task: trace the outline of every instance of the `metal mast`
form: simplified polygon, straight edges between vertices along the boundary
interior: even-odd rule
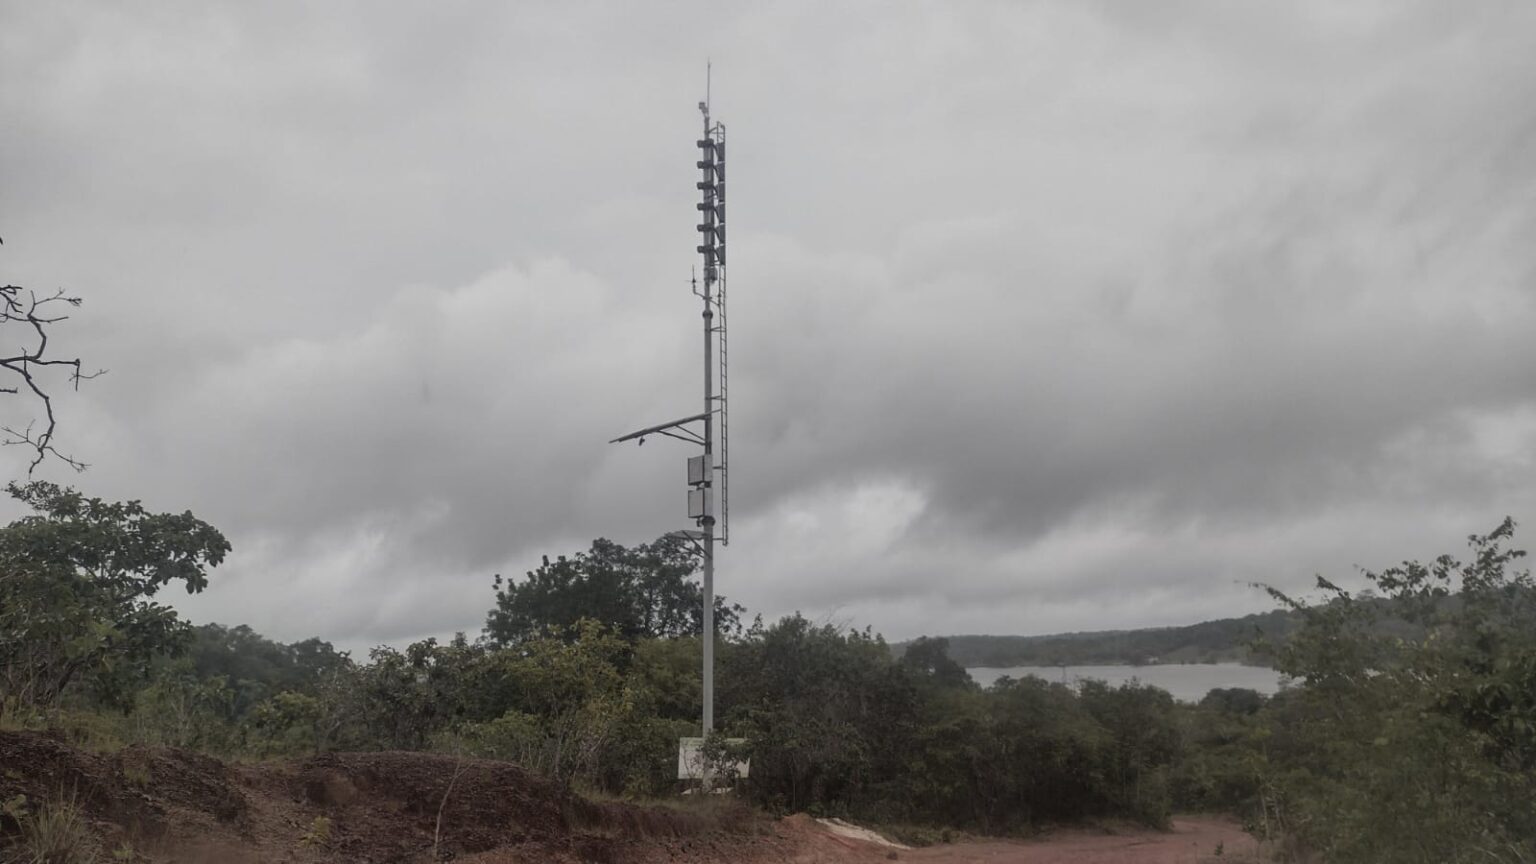
[[[703,220],[696,226],[702,241],[696,251],[703,256],[704,406],[704,466],[714,467],[712,411],[718,398],[722,434],[721,449],[724,454],[727,411],[724,392],[725,376],[724,282],[725,246],[724,126],[711,123],[708,100],[699,105],[703,120],[703,137],[696,142],[702,154],[696,164],[702,175],[697,184],[702,200],[696,206]],[[704,504],[698,523],[703,534],[703,732],[707,736],[714,730],[714,654],[716,634],[714,622],[714,549],[716,520],[710,490],[714,477],[709,477],[704,484]],[[714,392],[712,347],[717,334],[721,342],[720,356],[722,393],[717,397]],[[725,505],[725,463],[723,458],[719,466],[723,509]],[[715,326],[713,304],[719,305],[721,322]],[[722,520],[722,533],[727,528]]]
[[[642,439],[653,433],[701,445],[703,454],[688,459],[688,514],[698,529],[671,533],[694,543],[702,558],[702,731],[706,737],[714,731],[714,662],[716,635],[714,608],[715,543],[729,544],[728,474],[728,433],[726,307],[725,126],[711,119],[708,99],[698,104],[703,118],[703,136],[695,143],[701,154],[695,165],[702,174],[695,187],[700,193],[697,253],[702,257],[703,280],[693,279],[693,293],[702,300],[703,366],[703,412],[646,428],[614,439],[611,443]],[[717,522],[714,490],[717,482],[720,490],[719,517]],[[720,459],[716,462],[716,414],[719,418],[718,440]],[[719,387],[716,392],[715,378],[717,362]],[[693,423],[700,423],[703,429],[694,432]],[[718,359],[715,352],[716,339],[719,343]]]

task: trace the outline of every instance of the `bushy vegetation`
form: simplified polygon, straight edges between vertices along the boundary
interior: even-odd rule
[[[124,705],[133,699],[134,685],[159,658],[182,649],[190,631],[172,609],[151,599],[168,584],[180,582],[190,594],[200,591],[207,585],[206,569],[220,563],[230,546],[220,532],[190,514],[151,514],[139,502],[109,503],[43,482],[9,486],[11,494],[37,511],[0,530],[0,705],[10,711],[48,709],[73,690],[87,690],[99,704]]]
[[[1524,553],[1507,547],[1515,526],[1508,519],[1489,535],[1470,537],[1472,558],[1466,563],[1445,555],[1426,565],[1415,562],[1363,575],[1412,627],[1410,637],[1384,636],[1376,623],[1384,607],[1369,594],[1362,598],[1319,578],[1326,600],[1313,605],[1274,591],[1277,600],[1303,614],[1306,624],[1281,652],[1279,667],[1303,684],[1270,707],[1266,725],[1274,732],[1258,751],[1266,763],[1265,813],[1285,834],[1322,853],[1328,861],[1536,861],[1536,590],[1528,571],[1514,568]]]
[[[1508,548],[1514,525],[1507,520],[1490,534],[1469,538],[1473,557],[1465,563],[1449,556],[1362,574],[1372,587],[1355,595],[1320,577],[1321,599],[1312,603],[1272,590],[1281,605],[1299,616],[1301,625],[1277,654],[1277,664],[1297,685],[1263,702],[1215,690],[1187,721],[1185,753],[1175,774],[1175,797],[1185,805],[1238,810],[1248,815],[1257,830],[1281,839],[1288,848],[1334,862],[1525,862],[1536,860],[1536,645],[1536,590],[1528,571],[1514,566],[1525,553]]]
[[[599,537],[588,551],[550,561],[548,557],[522,581],[504,581],[500,575],[494,578],[495,604],[487,616],[485,638],[500,648],[545,636],[551,627],[572,634],[580,621],[595,621],[626,639],[698,636],[702,629],[702,590],[688,578],[698,569],[697,555],[687,539],[666,535],[653,543],[627,547]],[[739,633],[742,608],[715,597],[716,631],[729,636]]]
[[[1313,603],[1274,593],[1292,627],[1272,656],[1297,685],[1270,699],[1248,690],[1213,690],[1199,705],[1182,705],[1152,686],[1087,683],[1076,689],[1030,677],[980,688],[968,678],[944,639],[919,639],[897,654],[877,634],[791,617],[732,630],[721,639],[717,714],[723,735],[744,740],[753,767],[741,791],[769,810],[841,815],[922,831],[1027,832],[1044,823],[1111,817],[1165,825],[1173,809],[1239,812],[1261,833],[1334,861],[1527,861],[1536,856],[1536,590],[1508,546],[1512,524],[1474,540],[1470,563],[1444,558],[1365,574],[1373,590],[1356,596],[1320,579],[1323,598]],[[85,744],[163,743],[248,759],[346,749],[432,750],[515,761],[571,787],[614,795],[653,796],[674,792],[677,738],[698,733],[698,593],[687,548],[664,541],[632,549],[599,540],[590,552],[546,563],[521,583],[497,582],[485,636],[376,648],[361,662],[318,640],[279,644],[243,627],[189,627],[149,597],[172,580],[197,590],[228,547],[216,531],[190,516],[151,515],[136,504],[110,505],[53,486],[16,489],[39,513],[0,530],[0,684],[6,724],[52,725]]]

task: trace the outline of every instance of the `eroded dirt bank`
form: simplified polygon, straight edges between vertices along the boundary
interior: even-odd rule
[[[693,811],[590,801],[561,793],[553,783],[506,763],[421,753],[328,754],[300,760],[241,765],[175,749],[131,747],[114,754],[91,754],[40,733],[0,732],[0,801],[69,800],[85,814],[103,858],[128,843],[140,860],[206,862],[363,862],[367,864],[414,864],[436,860],[499,862],[701,862],[723,860],[792,860],[798,836],[747,809],[722,803]],[[19,827],[15,818],[0,816],[0,833],[14,839]]]
[[[688,809],[595,802],[562,794],[555,785],[507,763],[419,753],[330,754],[285,762],[235,765],[176,749],[131,747],[114,754],[89,754],[39,732],[0,732],[0,802],[69,799],[84,813],[100,858],[129,847],[138,861],[247,864],[274,862],[357,862],[361,864],[415,864],[448,860],[478,864],[703,864],[707,862],[834,864],[896,860],[1001,864],[1251,861],[1254,843],[1235,823],[1217,819],[1177,819],[1174,833],[1061,832],[1041,840],[1019,843],[992,841],[902,851],[836,835],[806,816],[772,819],[724,801]],[[0,835],[12,840],[20,828],[15,818],[0,815]]]

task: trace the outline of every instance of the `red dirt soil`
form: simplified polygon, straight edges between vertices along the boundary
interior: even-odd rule
[[[936,847],[900,853],[903,860],[948,864],[979,862],[986,864],[1192,864],[1246,863],[1264,861],[1256,840],[1235,821],[1227,818],[1191,816],[1175,818],[1170,833],[1139,829],[1114,834],[1082,831],[1060,831],[1036,840],[1017,842],[994,841],[958,844],[951,847]]]
[[[1116,831],[1079,829],[1059,830],[1031,840],[969,840],[924,848],[896,850],[830,834],[805,816],[794,816],[779,822],[780,829],[801,836],[794,855],[783,860],[803,864],[870,864],[891,859],[893,850],[897,860],[933,864],[1132,864],[1256,864],[1265,860],[1255,839],[1235,821],[1225,817],[1193,816],[1176,818],[1169,833],[1136,827]]]
[[[1031,842],[986,841],[902,851],[833,835],[807,816],[772,819],[741,805],[713,801],[692,809],[595,802],[562,793],[554,784],[507,763],[420,753],[346,753],[273,763],[233,764],[175,749],[132,747],[107,755],[84,752],[42,732],[0,732],[0,804],[24,794],[30,802],[72,800],[85,815],[101,853],[130,844],[138,861],[226,864],[341,862],[364,864],[417,864],[449,860],[474,864],[699,864],[706,862],[825,864],[895,860],[989,864],[1253,861],[1254,842],[1233,823],[1214,819],[1176,820],[1174,833],[1139,832],[1117,835],[1069,831]],[[0,856],[20,826],[0,813]],[[1224,844],[1224,856],[1214,857],[1217,844]]]

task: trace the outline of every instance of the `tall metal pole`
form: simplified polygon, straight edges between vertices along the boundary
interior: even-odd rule
[[[702,316],[704,351],[704,412],[642,429],[613,439],[610,444],[643,439],[649,435],[663,435],[704,447],[701,455],[688,461],[688,514],[698,529],[668,535],[688,538],[702,554],[703,573],[701,622],[702,654],[702,735],[709,736],[714,730],[714,692],[716,640],[714,574],[717,523],[721,529],[720,545],[729,545],[729,506],[723,498],[728,491],[728,465],[713,462],[716,439],[715,412],[720,412],[719,441],[722,456],[729,456],[727,404],[725,261],[725,126],[711,122],[708,99],[698,104],[703,116],[703,137],[696,142],[702,153],[697,166],[703,173],[696,185],[703,199],[695,205],[703,219],[696,227],[702,237],[696,251],[704,257],[703,292],[693,289],[703,302]],[[720,338],[720,394],[715,394],[713,339]],[[717,520],[713,486],[718,471],[722,499]],[[690,424],[702,421],[702,434],[695,433]],[[719,323],[714,322],[718,306]]]
[[[705,495],[706,509],[701,521],[703,549],[702,622],[703,656],[703,707],[702,730],[706,737],[714,730],[714,654],[716,635],[714,620],[714,542],[715,524],[713,495]],[[703,291],[704,371],[704,413],[703,428],[705,464],[713,475],[713,426],[712,359],[713,313],[711,306],[711,280],[706,278]]]
[[[703,665],[702,720],[702,734],[707,737],[714,731],[714,652],[716,635],[714,621],[714,542],[715,526],[713,494],[706,494],[704,514],[700,523],[703,535],[702,636]],[[711,289],[714,281],[713,262],[707,261],[702,297],[703,339],[704,354],[703,451],[707,475],[706,489],[712,486],[714,477],[713,444],[713,413],[716,408],[713,390],[712,371],[713,367],[712,346],[714,335]],[[710,138],[710,119],[706,100],[703,115],[705,140]]]

